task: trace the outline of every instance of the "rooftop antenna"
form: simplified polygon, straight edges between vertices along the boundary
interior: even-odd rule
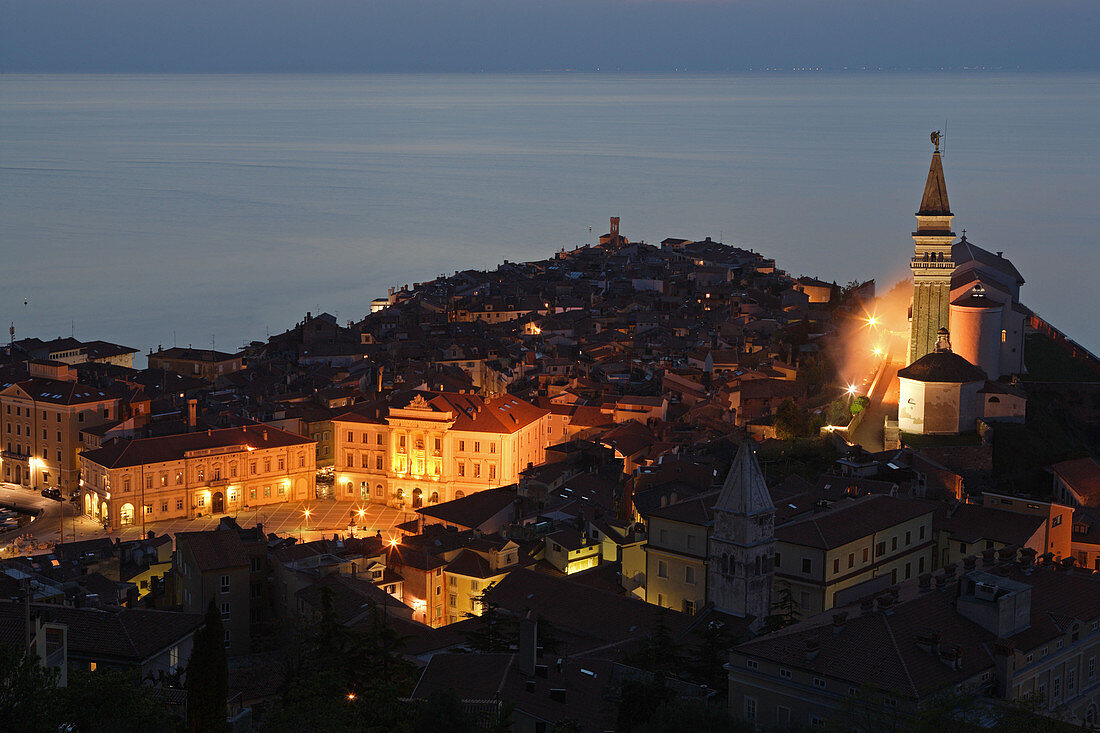
[[[944,141],[944,145],[942,153],[942,157],[946,157],[946,149],[947,127],[947,118],[945,118],[944,131],[943,135]]]

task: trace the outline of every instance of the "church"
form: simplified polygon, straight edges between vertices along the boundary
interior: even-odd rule
[[[957,434],[975,430],[979,418],[1023,422],[1025,411],[1024,394],[1005,380],[1024,372],[1024,327],[1030,312],[1018,300],[1023,277],[1002,252],[991,252],[968,240],[965,231],[958,242],[952,228],[953,215],[949,202],[939,143],[939,133],[931,134],[935,146],[917,218],[911,267],[913,284],[907,366],[898,372],[900,387],[898,428],[903,432],[921,434]]]

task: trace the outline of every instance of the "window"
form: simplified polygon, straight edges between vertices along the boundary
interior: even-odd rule
[[[757,718],[757,701],[755,698],[745,697],[745,719],[749,721],[755,721]]]
[[[200,494],[197,499],[197,506],[200,507],[204,507],[205,505],[205,495]]]
[[[480,442],[475,440],[474,445],[474,452],[476,453],[480,453]]]
[[[1057,700],[1061,698],[1062,694],[1062,681],[1061,677],[1055,677],[1053,681],[1052,692],[1053,698]]]
[[[754,660],[750,659],[746,661],[746,667],[751,670],[758,670],[758,662]]]
[[[182,485],[183,481],[183,471],[177,471],[175,481],[176,485]]]
[[[230,617],[230,602],[226,601],[221,603],[221,616],[223,620],[228,620]]]
[[[854,557],[855,557],[854,553],[849,553],[848,560],[848,568],[852,568],[854,565]]]
[[[896,536],[891,538],[891,551],[896,551],[898,546],[898,539]]]
[[[1059,526],[1062,522],[1062,515],[1057,515],[1051,519],[1051,527],[1055,527]]]
[[[453,593],[448,595],[449,606],[453,607],[457,605],[457,595]]]
[[[683,613],[690,615],[694,615],[695,607],[695,602],[684,598],[683,603]]]
[[[815,688],[823,689],[826,687],[826,683],[823,678],[813,677],[813,684]]]
[[[685,582],[689,584],[695,584],[695,569],[688,565],[685,569]]]
[[[257,492],[256,488],[250,488],[249,493],[249,497],[252,501],[253,500],[257,498]]]
[[[1095,678],[1096,668],[1096,660],[1093,656],[1093,658],[1089,658],[1087,666],[1087,679],[1090,681]]]
[[[491,464],[488,468],[489,472],[489,479],[496,479],[496,466]]]
[[[279,457],[277,463],[277,467],[279,471],[284,471],[285,469],[285,459],[281,457]]]
[[[258,463],[255,461],[251,461],[249,467],[251,476],[257,474],[258,467]]]
[[[230,589],[230,575],[222,575],[220,579],[220,587],[221,593],[229,593]]]
[[[168,511],[168,506],[169,508],[168,502],[162,502],[161,507],[162,514]]]
[[[833,573],[836,574],[840,572],[840,558],[835,558],[833,565]]]
[[[863,548],[862,555],[862,562],[867,564],[868,560],[869,548]]]
[[[183,505],[184,503],[182,499],[177,499],[176,502],[176,508],[177,510],[181,510],[183,509]]]
[[[348,431],[347,436],[347,441],[350,442],[354,442],[354,434],[352,431]]]
[[[263,492],[264,498],[270,498],[271,494],[271,490],[270,486],[265,486]]]
[[[911,531],[906,531],[905,536],[905,545],[907,546],[911,544]]]
[[[496,443],[494,442],[490,442],[489,445],[489,453],[491,454],[495,454],[496,452]]]
[[[884,555],[886,551],[886,542],[879,542],[876,546],[876,557]]]
[[[473,478],[479,478],[481,473],[481,464],[476,461],[473,465]]]
[[[280,496],[285,495],[286,491],[286,485],[284,484],[279,484],[278,489],[278,493]]]
[[[774,567],[779,568],[781,565],[781,553],[776,552],[774,556]]]
[[[265,473],[271,472],[271,462],[270,458],[265,458],[263,461],[263,469]]]
[[[459,461],[457,465],[457,474],[460,478],[465,476],[465,465],[463,461]]]
[[[224,632],[224,648],[230,648],[231,644],[231,632],[227,628]]]
[[[807,558],[802,558],[802,572],[808,574],[812,572],[812,563],[811,559]]]
[[[792,673],[790,670],[781,668],[779,672],[781,678],[784,679],[788,679],[788,680],[792,678]]]
[[[920,540],[924,540],[925,538],[925,529],[926,529],[924,525],[921,525],[919,528],[918,536]]]
[[[460,440],[459,442],[458,449],[460,451],[465,451],[465,444],[464,440]]]
[[[668,571],[666,562],[662,560],[658,560],[658,569],[657,573],[658,577],[663,578],[668,578]]]
[[[147,515],[151,515],[153,512],[153,506],[151,505],[144,505],[144,513]]]

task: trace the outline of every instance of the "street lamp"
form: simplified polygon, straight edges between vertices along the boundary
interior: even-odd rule
[[[311,513],[311,510],[308,508],[303,509],[304,523],[306,525],[308,525],[308,521]],[[304,541],[303,533],[300,525],[300,541]]]

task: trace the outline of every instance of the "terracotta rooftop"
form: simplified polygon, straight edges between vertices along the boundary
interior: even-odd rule
[[[81,456],[105,468],[117,468],[181,460],[187,452],[196,450],[234,447],[260,449],[313,445],[311,439],[269,426],[256,424],[242,427],[211,430],[157,437],[131,440],[115,440],[100,448],[83,452]]]

